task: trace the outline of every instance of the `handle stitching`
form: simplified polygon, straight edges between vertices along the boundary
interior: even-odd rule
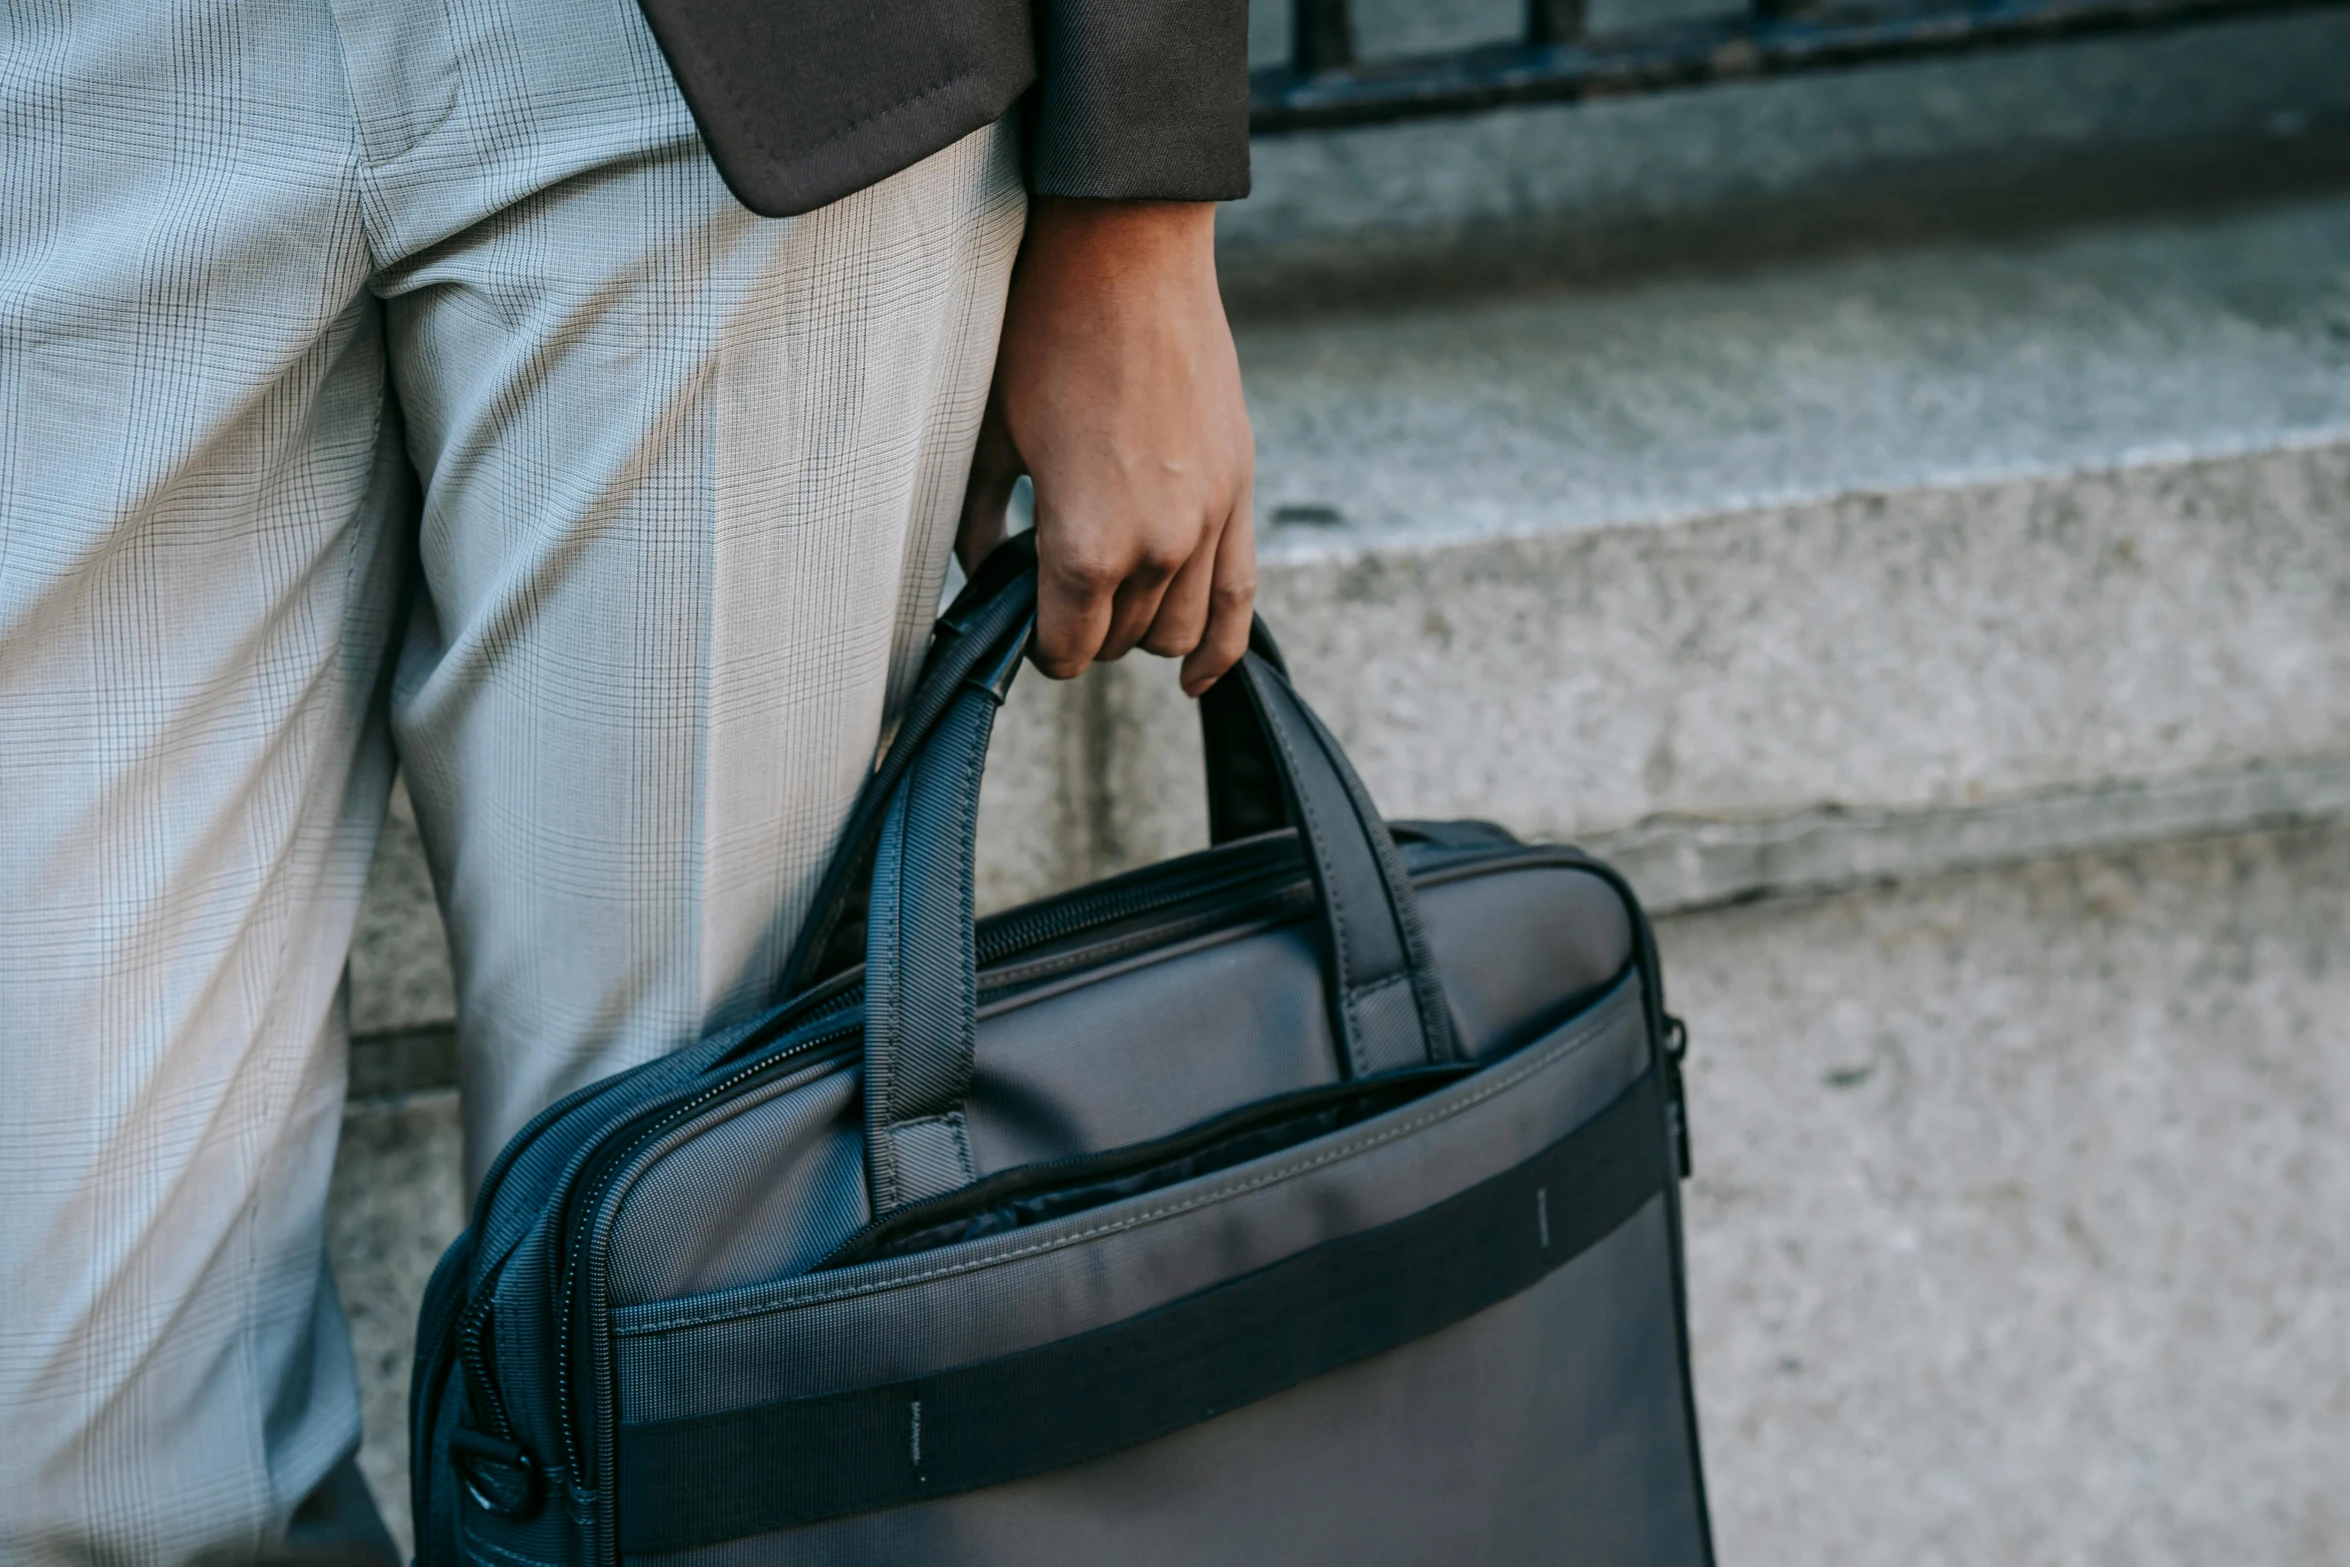
[[[956,1026],[957,1039],[949,1046],[958,1058],[947,1089],[956,1102],[950,1110],[912,1117],[900,1094],[906,1089],[906,1073],[901,1069],[907,1050],[907,1032],[900,1020],[902,1007],[892,1005],[880,1009],[890,1022],[884,1049],[877,1055],[882,1065],[879,1097],[884,1118],[880,1127],[868,1129],[867,1157],[874,1170],[874,1195],[882,1213],[895,1210],[906,1202],[899,1153],[901,1128],[953,1119],[958,1125],[956,1144],[960,1163],[968,1179],[977,1179],[967,1137],[958,1127],[972,1074],[976,1005],[976,939],[973,918],[976,821],[979,783],[992,734],[993,698],[971,726],[961,761],[960,802],[955,833],[957,962],[967,984],[969,1031]],[[916,757],[900,787],[904,809],[893,808],[883,827],[887,836],[894,821],[899,874],[896,900],[887,915],[890,938],[898,948],[894,965],[895,991],[902,996],[910,958],[908,921],[903,917],[907,894],[904,843],[910,829],[913,793],[928,757]],[[876,1056],[869,1033],[866,1070],[871,1073]],[[952,705],[940,722],[950,722],[957,714]]]
[[[1404,966],[1401,976],[1410,979],[1421,1034],[1423,1055],[1434,1061],[1440,1049],[1443,1059],[1457,1059],[1450,1024],[1416,903],[1398,902],[1397,888],[1409,886],[1409,879],[1391,840],[1383,845],[1368,825],[1379,820],[1376,806],[1344,757],[1342,749],[1316,714],[1306,707],[1304,713],[1309,732],[1332,761],[1332,770],[1359,822],[1364,823],[1380,886],[1380,896],[1393,921]]]
[[[879,1212],[892,1211],[902,1204],[894,1144],[886,1135],[892,1121],[898,1083],[896,1039],[901,1035],[894,992],[902,992],[902,983],[875,987],[873,994],[893,998],[876,1008],[869,994],[866,1011],[866,1041],[861,1069],[867,1076],[868,1104],[878,1102],[882,1125],[867,1128],[867,1160],[872,1179],[874,1204]],[[895,879],[900,893],[891,905],[869,911],[868,919],[886,919],[891,968],[902,976],[904,951],[903,892],[904,841],[912,776],[900,783],[876,841],[876,869],[886,853],[899,866]],[[877,1022],[880,1026],[881,1039],[875,1039]]]
[[[1346,997],[1346,1005],[1358,1031],[1360,1027],[1361,1005],[1381,993],[1398,985],[1409,985],[1411,977],[1408,973],[1398,973],[1349,991]]]
[[[936,1125],[945,1127],[951,1135],[951,1141],[963,1179],[962,1184],[967,1185],[978,1178],[969,1142],[967,1119],[963,1109],[958,1107],[953,1110],[892,1123],[886,1130],[893,1145],[892,1156],[894,1165],[897,1161],[897,1144],[903,1133],[921,1127]],[[901,1189],[899,1205],[904,1203]]]

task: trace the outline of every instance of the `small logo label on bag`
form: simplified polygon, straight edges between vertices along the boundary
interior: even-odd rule
[[[1539,1246],[1542,1251],[1547,1252],[1550,1247],[1550,1230],[1547,1211],[1547,1186],[1536,1189],[1536,1211]]]
[[[921,1402],[917,1399],[910,1402],[910,1434],[909,1439],[911,1463],[919,1480],[922,1463],[922,1449]]]

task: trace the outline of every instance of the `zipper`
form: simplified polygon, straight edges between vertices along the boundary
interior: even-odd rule
[[[607,1193],[641,1150],[669,1130],[776,1070],[804,1065],[808,1058],[830,1047],[836,1048],[861,1034],[861,1020],[843,1019],[844,1025],[816,1035],[774,1055],[748,1065],[683,1100],[655,1108],[613,1130],[592,1167],[581,1174],[593,1182],[583,1189],[577,1185],[564,1205],[559,1319],[554,1384],[561,1402],[558,1420],[567,1479],[576,1490],[592,1495],[601,1472],[585,1468],[578,1413],[583,1400],[576,1393],[575,1337],[584,1329],[590,1339],[588,1375],[600,1380],[594,1320],[600,1296],[601,1286],[600,1248],[592,1244]]]
[[[503,1267],[491,1272],[469,1307],[460,1315],[458,1329],[459,1357],[468,1385],[468,1405],[479,1416],[485,1416],[493,1429],[491,1434],[512,1443],[516,1433],[495,1379],[493,1362],[489,1349],[491,1320],[494,1316],[496,1287]]]
[[[977,953],[979,968],[998,968],[1024,952],[1103,927],[1173,910],[1188,902],[1207,901],[1209,918],[1195,927],[1155,927],[1135,933],[1137,946],[1173,941],[1222,924],[1246,925],[1292,895],[1311,895],[1311,874],[1295,835],[1287,829],[1204,852],[1195,865],[1179,860],[1135,872],[1131,883],[1112,882],[980,922]],[[1416,875],[1427,876],[1525,851],[1528,846],[1505,840],[1446,843],[1422,836],[1434,852],[1426,856]],[[1103,955],[1095,948],[1065,955],[1074,961],[1091,962]],[[1246,854],[1242,864],[1215,864],[1209,856]],[[1252,894],[1241,906],[1222,902],[1245,888]],[[994,985],[1029,977],[997,974]],[[989,988],[990,976],[981,974],[982,988]]]
[[[469,1408],[498,1440],[521,1451],[520,1433],[507,1407],[497,1374],[493,1352],[497,1286],[503,1271],[502,1261],[475,1285],[470,1302],[456,1315],[457,1358],[467,1384]],[[609,1139],[684,1107],[699,1107],[747,1082],[779,1063],[798,1060],[810,1051],[843,1038],[851,1030],[835,1029],[798,1043],[778,1054],[752,1062],[681,1101],[673,1100],[651,1106],[601,1133],[604,1143],[581,1174],[609,1167]],[[576,1454],[567,1419],[559,1423],[564,1426],[566,1474],[576,1474]],[[568,1351],[568,1321],[556,1335],[559,1376]],[[567,1215],[579,1192],[576,1181],[564,1206]],[[824,1011],[847,1012],[848,1005],[835,1004]],[[569,1258],[564,1259],[566,1273],[573,1267]]]
[[[1238,866],[1207,864],[1184,867],[1184,874],[1151,876],[1146,870],[1128,885],[1112,884],[1054,899],[980,923],[976,955],[979,967],[994,967],[1024,952],[1095,929],[1160,912],[1203,897],[1224,894],[1250,883],[1279,877],[1285,885],[1304,873],[1302,855],[1267,852],[1295,843],[1284,837],[1248,846],[1247,863]]]
[[[431,1323],[411,1375],[410,1451],[419,1457],[410,1465],[410,1511],[422,1530],[430,1531],[432,1517],[429,1454],[454,1353],[464,1272],[469,1268],[472,1255],[471,1237],[467,1235],[454,1245],[437,1266],[425,1294],[424,1318]],[[419,1561],[432,1561],[434,1542],[418,1540]]]
[[[552,1124],[601,1094],[612,1090],[615,1079],[608,1078],[587,1084],[535,1115],[504,1147],[485,1174],[474,1205],[471,1229],[476,1236],[488,1234],[487,1223],[497,1192],[513,1165]],[[828,982],[818,984],[758,1022],[723,1055],[709,1065],[713,1068],[769,1044],[779,1037],[855,1005],[859,997],[854,988],[841,989]]]
[[[973,1185],[904,1207],[869,1222],[809,1268],[814,1274],[904,1254],[885,1249],[890,1243],[934,1227],[958,1215],[1063,1188],[1110,1181],[1201,1155],[1258,1132],[1331,1112],[1343,1117],[1332,1126],[1302,1134],[1284,1147],[1352,1125],[1449,1086],[1474,1070],[1465,1064],[1447,1063],[1315,1086],[1235,1109],[1141,1144],[1048,1160],[1006,1170]],[[1229,1166],[1217,1163],[1181,1176],[1185,1181]]]

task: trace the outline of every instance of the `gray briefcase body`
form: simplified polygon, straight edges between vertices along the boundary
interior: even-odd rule
[[[851,823],[792,967],[792,999],[750,1023],[572,1096],[540,1117],[501,1155],[426,1298],[411,1415],[420,1559],[430,1563],[956,1564],[1710,1562],[1683,1318],[1679,1052],[1645,918],[1617,875],[1571,849],[1525,846],[1485,824],[1383,824],[1339,749],[1292,689],[1268,638],[1203,703],[1214,848],[973,924],[972,846],[984,749],[1034,616],[1032,559],[1017,543],[992,558],[946,618],[908,715]]]

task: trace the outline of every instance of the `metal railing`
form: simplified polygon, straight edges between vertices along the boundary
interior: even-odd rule
[[[2313,6],[2345,4],[2345,0],[2002,0],[1808,5],[1802,0],[1755,0],[1745,14],[1597,35],[1587,33],[1584,0],[1527,0],[1521,38],[1444,53],[1368,61],[1357,59],[1349,0],[1294,0],[1291,63],[1252,73],[1252,129],[1276,132],[1467,112],[1512,104],[1611,96],[2077,37],[2172,27]]]

